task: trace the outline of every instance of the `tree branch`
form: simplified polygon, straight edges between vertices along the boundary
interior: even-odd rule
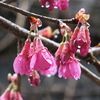
[[[18,0],[2,0],[2,2],[7,3],[11,3],[16,1]]]
[[[91,50],[94,56],[99,55],[100,55],[100,47],[92,47]]]
[[[82,73],[94,82],[98,85],[100,86],[100,77],[97,76],[88,69],[81,64],[80,64],[82,71]]]
[[[6,30],[10,32],[15,35],[18,39],[26,39],[29,33],[29,31],[19,26],[4,18],[0,16],[0,27],[1,27]],[[86,68],[81,64],[82,73],[85,75],[94,82],[98,85],[100,85],[100,78]],[[54,53],[57,49],[59,46],[59,44],[53,41],[41,36],[42,41],[44,42],[45,46],[47,46],[51,51],[52,52]],[[34,33],[32,33],[32,37],[34,38]],[[52,51],[51,49],[52,47]]]
[[[90,63],[93,64],[97,70],[100,73],[100,61],[93,55],[92,51],[89,51],[87,55],[83,57],[83,56],[80,55],[80,54],[77,53],[77,56],[78,58],[82,59],[88,63]],[[95,48],[96,49],[96,48]],[[92,49],[91,50],[92,50]],[[100,49],[99,49],[100,50]],[[98,52],[98,51],[97,51]],[[100,52],[100,51],[99,52]]]
[[[77,22],[77,20],[73,19],[75,18],[69,19],[61,19],[53,18],[45,16],[40,15],[38,14],[32,13],[28,11],[23,10],[23,9],[12,6],[12,5],[1,2],[0,1],[0,6],[7,8],[16,12],[20,13],[25,16],[31,16],[35,17],[48,21],[56,23],[59,23],[59,21],[64,21],[62,22],[73,24],[71,23],[76,24]]]

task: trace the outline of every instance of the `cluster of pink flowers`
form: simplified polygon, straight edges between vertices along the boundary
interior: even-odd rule
[[[11,81],[10,85],[9,85],[2,95],[1,94],[0,100],[23,100],[23,99],[19,91],[18,92],[18,87],[16,82],[18,77],[17,73],[16,75],[15,73],[14,75],[9,77],[9,81]]]
[[[88,52],[90,47],[90,43],[91,43],[89,34],[88,25],[87,21],[90,15],[84,14],[85,13],[84,9],[81,9],[76,15],[76,19],[79,21],[77,26],[74,31],[75,32],[72,32],[69,26],[62,22],[60,22],[60,31],[63,36],[63,40],[55,54],[55,57],[53,57],[53,56],[43,44],[40,38],[38,33],[37,26],[39,26],[41,25],[41,21],[38,19],[33,17],[29,17],[30,19],[31,26],[30,29],[35,31],[36,33],[35,37],[32,43],[30,39],[29,36],[27,40],[26,40],[21,52],[21,53],[18,54],[14,61],[13,67],[14,65],[14,71],[18,74],[24,75],[22,74],[24,74],[28,76],[29,83],[34,86],[38,86],[40,83],[40,77],[38,73],[39,72],[43,75],[47,76],[50,75],[55,75],[58,68],[58,75],[60,78],[63,77],[66,79],[69,78],[73,78],[77,80],[80,78],[81,74],[81,69],[79,64],[79,60],[75,58],[75,54],[78,49],[80,50],[80,54],[83,56],[85,56]]]
[[[58,8],[62,11],[66,10],[68,8],[69,0],[39,0],[42,6],[45,7],[47,7],[51,12],[54,8]]]
[[[28,38],[25,42],[25,43],[22,49],[21,53],[18,54],[14,61],[13,67],[14,65],[14,71],[18,74],[24,75],[22,74],[24,74],[28,76],[29,83],[34,86],[38,86],[40,83],[40,77],[38,73],[38,71],[43,75],[52,75],[56,74],[57,70],[57,68],[54,57],[52,55],[48,50],[43,44],[38,34],[37,33],[33,41],[34,42],[31,42],[29,36]],[[36,30],[35,29],[37,30],[37,25],[38,26],[42,25],[41,24],[40,20],[33,17],[30,17],[30,21],[31,25],[30,29],[32,30]]]
[[[38,70],[41,74],[46,75],[54,75],[56,73],[57,69],[57,68],[54,58],[51,54],[43,44],[39,36],[38,35],[34,38],[33,42],[30,42],[30,40],[26,40],[25,44],[20,54],[17,54],[19,55],[15,58],[13,66],[14,66],[14,70],[18,75],[18,73],[22,75],[24,74],[28,75],[28,77],[30,81],[31,85],[35,86],[38,85],[39,85],[40,81],[40,78],[37,72]],[[38,82],[34,82],[34,81],[38,81]],[[35,84],[33,83],[37,83]]]
[[[85,13],[85,9],[81,9],[76,15],[76,19],[79,20],[79,24],[81,24],[81,27],[80,25],[76,27],[71,37],[70,42],[70,48],[73,53],[76,53],[77,49],[80,49],[80,53],[82,56],[86,56],[90,48],[90,42],[91,44],[89,29],[88,30],[89,25],[86,21],[88,20],[90,16],[87,14],[83,14]]]
[[[59,77],[64,77],[65,79],[68,78],[72,78],[76,79],[76,80],[80,78],[81,72],[80,65],[79,64],[79,60],[75,58],[75,54],[70,51],[69,43],[67,42],[63,43],[61,43],[60,46],[56,52],[55,55],[56,62],[58,67],[59,67],[58,74]]]
[[[8,88],[2,95],[0,98],[0,100],[23,100],[20,93],[16,91],[12,90],[8,90]]]

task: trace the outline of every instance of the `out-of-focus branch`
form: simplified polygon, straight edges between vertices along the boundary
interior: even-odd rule
[[[18,0],[2,0],[2,2],[7,3],[11,3],[16,1]]]
[[[9,21],[6,19],[0,16],[0,27],[1,27],[6,30],[10,32],[15,35],[18,39],[23,39],[27,38],[27,37],[29,33],[29,31],[23,28],[22,28],[19,26],[15,24],[10,21]],[[98,85],[100,85],[100,78],[86,68],[82,65],[81,64],[82,73],[85,75],[94,82]],[[44,43],[49,49],[53,54],[57,49],[59,45],[59,44],[53,41],[41,36],[41,38]],[[32,37],[34,37],[34,33],[32,33]]]
[[[100,86],[100,77],[97,76],[88,69],[81,64],[80,64],[82,71],[82,73],[94,82],[98,85]]]
[[[0,1],[0,6],[7,8],[16,12],[20,13],[25,16],[31,16],[35,17],[48,21],[56,23],[59,23],[59,21],[62,21],[66,23],[71,23],[76,24],[77,22],[74,18],[70,19],[61,19],[53,18],[45,16],[40,15],[33,13],[30,12],[22,9],[20,8],[15,7],[11,5],[1,2]]]
[[[100,55],[100,47],[92,47],[91,50],[94,56],[99,55]]]
[[[7,34],[4,38],[0,40],[0,46],[1,44],[0,51],[0,52],[10,45],[15,39],[13,35],[9,33],[10,34]]]

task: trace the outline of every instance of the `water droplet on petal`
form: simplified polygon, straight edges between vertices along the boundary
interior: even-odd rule
[[[49,75],[48,73],[47,77],[51,77],[50,73]]]
[[[40,7],[45,7],[43,5]]]
[[[57,6],[54,6],[55,9],[57,9]]]
[[[87,62],[88,66],[90,63],[91,62]]]

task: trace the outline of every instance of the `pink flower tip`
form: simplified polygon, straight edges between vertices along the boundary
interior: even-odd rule
[[[40,77],[37,71],[35,69],[28,77],[28,79],[29,83],[33,86],[38,86],[40,83]]]

